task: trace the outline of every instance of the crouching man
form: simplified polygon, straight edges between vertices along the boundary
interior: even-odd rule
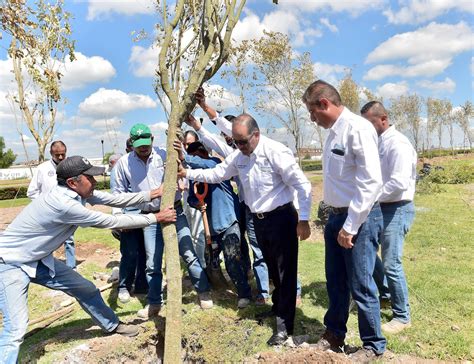
[[[13,363],[17,361],[19,348],[27,328],[28,320],[27,294],[30,281],[56,290],[60,290],[77,299],[81,306],[104,331],[133,337],[138,334],[137,326],[121,323],[113,311],[104,302],[96,286],[62,262],[53,257],[53,253],[69,236],[73,235],[78,226],[118,229],[130,229],[144,227],[157,222],[170,223],[176,221],[176,212],[171,207],[154,214],[114,216],[85,208],[85,203],[106,205],[120,208],[133,205],[139,205],[157,197],[158,190],[146,192],[114,195],[94,190],[96,183],[94,176],[104,174],[104,167],[93,167],[88,160],[80,156],[72,156],[62,161],[57,168],[58,185],[49,192],[37,198],[21,212],[0,236],[0,311],[3,316],[3,329],[0,335],[0,363]]]

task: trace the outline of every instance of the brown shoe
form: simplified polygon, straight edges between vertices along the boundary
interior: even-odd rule
[[[118,334],[129,337],[133,337],[138,335],[139,333],[138,326],[130,324],[127,324],[120,322],[116,329],[111,333]]]
[[[373,350],[366,348],[360,348],[359,350],[349,356],[349,357],[353,362],[360,363],[369,363],[373,361],[381,359],[383,357],[383,353],[381,354],[376,354]]]
[[[316,344],[316,348],[317,348],[324,351],[330,350],[337,353],[341,353],[344,352],[344,338],[338,337],[330,331],[326,330],[322,336]]]

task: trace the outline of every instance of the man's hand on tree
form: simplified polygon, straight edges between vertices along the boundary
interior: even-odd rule
[[[183,146],[180,140],[176,139],[173,143],[173,148],[177,151],[179,160],[182,161],[185,159],[184,153],[183,150]]]
[[[151,190],[150,193],[150,198],[153,199],[161,197],[163,193],[163,186],[162,184],[159,188]]]
[[[216,118],[217,116],[217,112],[211,107],[206,103],[206,100],[204,90],[201,86],[195,94],[195,98],[197,103],[203,110],[208,116],[211,120]]]
[[[176,221],[177,217],[176,210],[175,211],[171,205],[170,207],[163,209],[157,213],[155,213],[156,218],[158,223],[171,223]]]
[[[178,168],[177,177],[180,178],[186,178],[187,170],[185,169],[180,161],[178,161]]]
[[[192,127],[195,131],[199,131],[201,128],[201,122],[194,117],[194,116],[190,114],[187,119],[184,120],[186,124]]]

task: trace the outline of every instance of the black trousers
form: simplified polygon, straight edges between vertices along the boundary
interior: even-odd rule
[[[264,259],[268,267],[269,277],[273,282],[275,288],[272,294],[273,309],[277,318],[277,331],[281,331],[286,330],[290,335],[293,334],[296,303],[297,273],[298,249],[297,225],[298,221],[298,215],[292,203],[291,203],[263,215],[257,214],[253,214],[253,218],[256,237],[263,254]]]

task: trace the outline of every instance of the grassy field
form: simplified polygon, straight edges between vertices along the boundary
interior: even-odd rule
[[[416,220],[406,240],[404,264],[408,280],[413,327],[396,336],[388,336],[388,349],[396,354],[406,354],[416,357],[455,361],[460,360],[474,360],[474,285],[472,280],[474,253],[472,246],[474,231],[474,184],[464,185],[445,185],[441,194],[416,196]],[[184,328],[183,339],[190,359],[212,362],[237,362],[267,348],[265,342],[272,333],[271,319],[260,326],[253,318],[255,313],[264,310],[253,306],[240,311],[236,310],[236,297],[229,294],[215,295],[216,308],[209,311],[200,311],[196,305],[196,294],[187,287],[184,296]],[[297,309],[295,335],[308,334],[311,342],[316,341],[324,329],[322,323],[327,306],[324,272],[324,246],[320,240],[300,243],[299,266],[299,277],[303,286],[303,305]],[[84,331],[91,323],[83,310],[78,310],[74,315],[26,339],[21,349],[22,362],[31,361],[47,363],[62,359],[69,349],[103,335],[98,330]],[[127,354],[120,345],[100,358],[101,362],[109,362],[126,355],[130,360],[140,361],[143,347],[156,340],[156,332],[162,328],[162,322],[144,323],[144,332],[127,346]],[[46,289],[31,284],[29,300],[31,319],[53,310],[54,304]],[[89,228],[78,230],[75,236],[79,244],[102,243],[105,247],[117,249],[117,244],[108,231]],[[138,309],[142,307],[143,302],[135,299],[124,305],[117,303],[115,291],[108,291],[104,295],[105,299],[119,315],[122,320],[133,320]],[[351,312],[349,320],[348,343],[359,345],[356,312]],[[81,265],[80,272],[90,279],[93,272],[102,268],[87,260]],[[390,309],[382,309],[382,322],[390,320]],[[312,183],[320,182],[320,176],[312,176]],[[472,161],[453,161],[472,166]]]

